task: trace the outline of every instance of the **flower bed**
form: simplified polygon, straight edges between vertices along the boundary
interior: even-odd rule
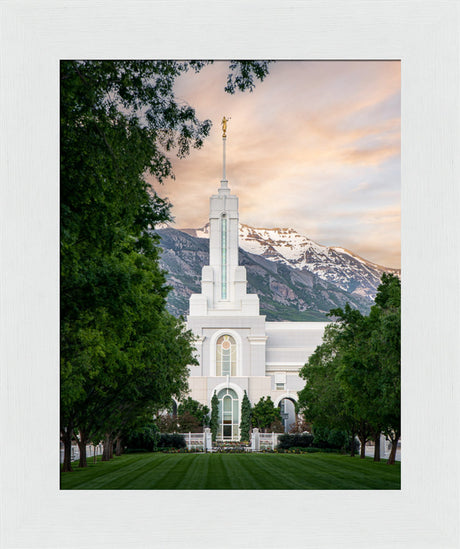
[[[212,452],[215,453],[243,453],[249,451],[251,447],[249,442],[245,441],[241,442],[237,441],[219,441],[213,443]]]
[[[189,449],[187,448],[182,448],[178,449],[174,448],[158,448],[158,452],[170,454],[181,453],[202,453],[203,451],[203,447],[197,446]]]

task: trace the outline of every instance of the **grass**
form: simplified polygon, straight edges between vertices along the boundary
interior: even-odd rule
[[[61,489],[97,489],[101,490],[150,489],[182,490],[195,489],[251,489],[258,490],[265,489],[302,490],[306,489],[323,490],[370,490],[374,489],[393,490],[400,490],[400,463],[390,466],[384,461],[375,464],[371,458],[362,459],[333,454],[172,454],[151,453],[122,455],[108,462],[89,463],[88,468],[80,469],[75,463],[73,472],[61,474]]]

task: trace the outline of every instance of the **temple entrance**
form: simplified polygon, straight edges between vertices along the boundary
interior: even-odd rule
[[[291,427],[295,424],[296,418],[295,403],[294,399],[286,397],[281,400],[279,404],[280,412],[284,428],[284,432],[288,432]]]
[[[236,393],[233,389],[227,388],[222,390],[218,393],[219,405],[219,428],[217,436],[219,440],[239,440],[239,401]]]

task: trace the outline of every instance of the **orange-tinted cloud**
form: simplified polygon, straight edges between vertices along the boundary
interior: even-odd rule
[[[230,116],[227,145],[227,174],[231,189],[240,198],[240,221],[259,226],[290,226],[319,242],[346,247],[367,258],[366,253],[372,253],[371,260],[383,264],[391,259],[389,266],[399,266],[399,221],[376,216],[363,217],[363,213],[400,207],[400,66],[399,62],[279,62],[271,66],[270,74],[263,83],[258,83],[253,93],[224,94],[223,89],[226,80],[227,64],[220,62],[204,69],[202,74],[183,77],[177,84],[179,98],[194,106],[200,119],[211,118],[214,126],[202,149],[193,151],[186,160],[173,160],[176,180],[156,189],[163,196],[168,196],[174,205],[173,212],[178,227],[198,227],[207,221],[210,195],[216,192],[222,174],[222,147],[220,121],[223,115]],[[383,235],[392,233],[391,249],[387,250],[389,241]]]

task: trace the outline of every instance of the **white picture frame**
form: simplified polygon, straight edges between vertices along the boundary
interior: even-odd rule
[[[455,224],[459,203],[459,6],[458,2],[364,1],[208,1],[94,2],[49,0],[41,3],[5,1],[1,7],[0,57],[2,199],[1,312],[1,546],[6,548],[141,547],[368,547],[458,547],[459,473],[458,469],[459,355],[459,234]],[[401,59],[402,83],[402,280],[403,312],[402,382],[403,428],[402,487],[400,491],[225,491],[59,491],[59,471],[59,60],[76,58]],[[225,505],[218,504],[225,494]]]

